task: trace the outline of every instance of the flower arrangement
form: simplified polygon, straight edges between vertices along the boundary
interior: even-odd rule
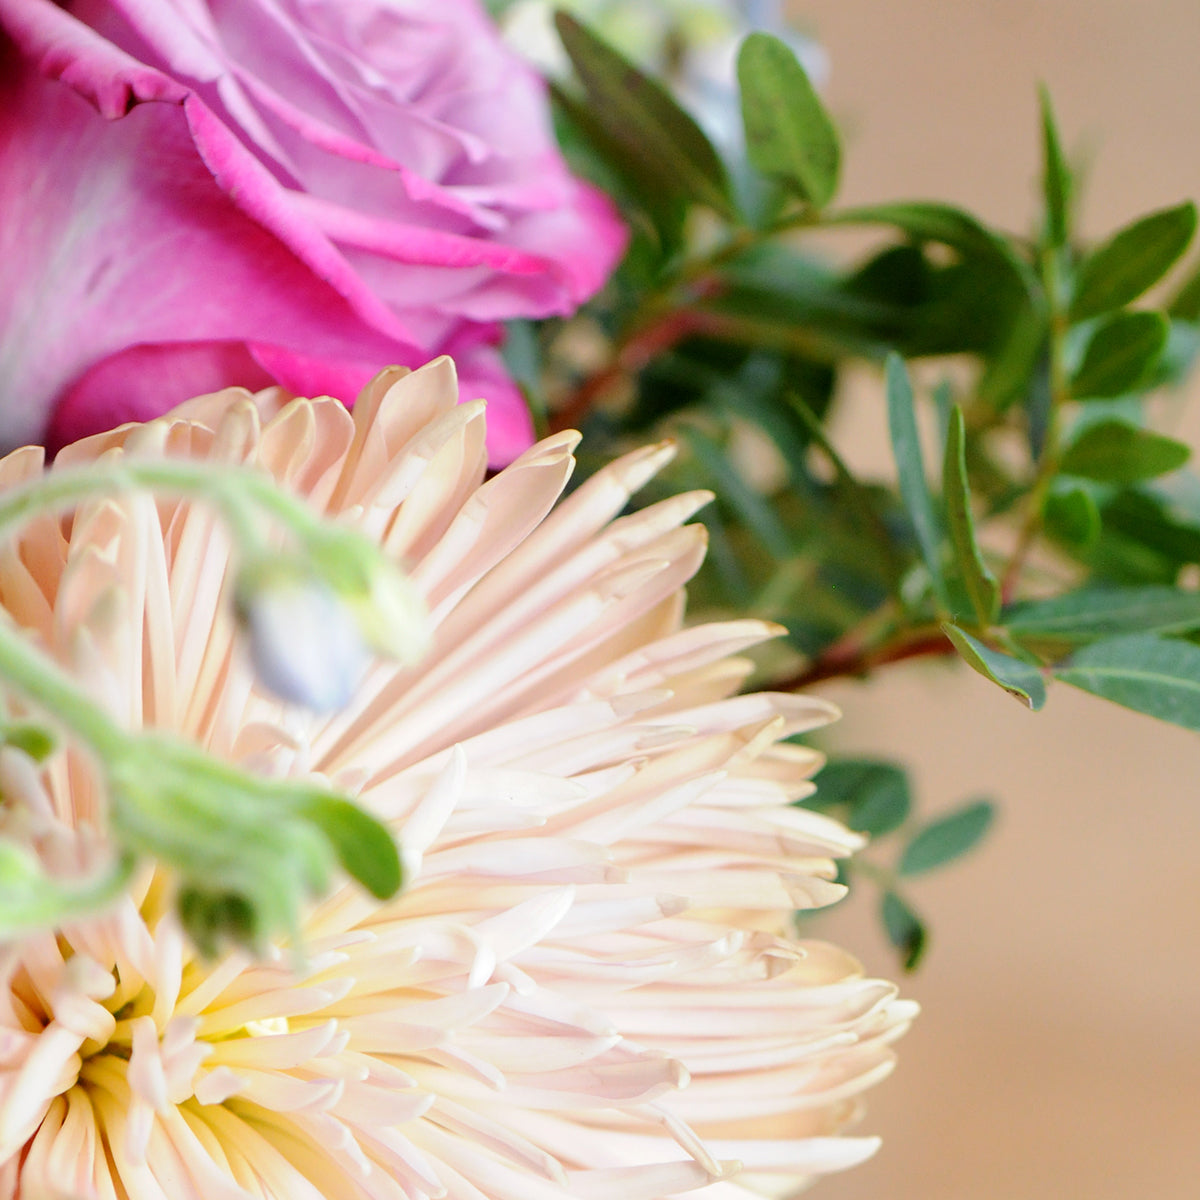
[[[0,1199],[196,1196],[384,1200],[782,1196],[871,1155],[878,1139],[850,1132],[917,1007],[825,939],[813,914],[849,894],[872,893],[901,967],[916,969],[929,939],[908,884],[984,840],[996,807],[979,798],[932,819],[920,813],[902,763],[824,755],[818,731],[838,713],[812,689],[914,660],[959,660],[1034,711],[1058,682],[1192,730],[1200,729],[1199,512],[1186,443],[1151,428],[1146,396],[1184,380],[1200,347],[1200,274],[1174,274],[1196,231],[1194,204],[1160,208],[1091,245],[1077,231],[1078,180],[1046,92],[1041,97],[1042,195],[1036,235],[1017,238],[943,202],[839,205],[842,141],[812,73],[823,61],[773,6],[580,4],[551,17],[536,4],[267,3],[0,0],[0,366],[0,608]],[[832,420],[842,376],[873,364],[894,474],[866,479],[849,465]],[[885,232],[858,261],[831,265],[813,235],[843,227]],[[554,54],[521,57],[533,28]]]

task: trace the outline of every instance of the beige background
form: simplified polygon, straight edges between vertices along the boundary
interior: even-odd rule
[[[979,856],[913,887],[912,895],[931,920],[935,937],[925,967],[904,987],[926,1010],[902,1045],[898,1074],[875,1093],[862,1130],[884,1134],[885,1147],[871,1164],[818,1186],[824,1200],[1192,1200],[1200,1191],[1200,739],[1059,687],[1042,714],[1032,715],[966,671],[902,667],[870,684],[825,688],[847,711],[836,741],[842,749],[892,754],[913,763],[922,803],[936,809],[986,791],[1002,799],[1002,823]],[[1089,151],[1092,163],[1083,214],[1084,231],[1097,235],[1150,208],[1200,195],[1200,0],[801,0],[795,10],[820,36],[832,58],[829,99],[849,137],[843,198],[847,202],[923,197],[955,201],[1008,228],[1025,232],[1032,219],[1038,162],[1036,81],[1050,85],[1068,148]],[[850,456],[868,464],[880,458],[878,390],[857,391],[839,437]],[[858,950],[872,972],[894,971],[869,910],[833,916],[827,932]],[[1200,389],[1180,428],[1200,447]]]

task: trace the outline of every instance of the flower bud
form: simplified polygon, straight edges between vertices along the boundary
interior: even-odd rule
[[[331,712],[348,704],[369,660],[354,610],[343,604],[332,589],[292,560],[281,559],[243,570],[238,582],[237,611],[249,638],[249,650],[258,680],[277,697],[320,713]]]

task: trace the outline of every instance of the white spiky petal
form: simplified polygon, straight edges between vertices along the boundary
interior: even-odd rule
[[[337,402],[228,391],[66,449],[59,462],[163,453],[251,463],[373,537],[409,569],[434,618],[434,649],[418,666],[373,665],[347,708],[331,718],[297,714],[256,689],[230,614],[227,539],[207,509],[130,494],[87,505],[66,521],[43,519],[0,553],[0,602],[122,722],[177,730],[219,755],[264,773],[320,773],[390,823],[402,842],[411,884],[385,905],[347,884],[310,910],[300,974],[285,947],[268,963],[235,954],[208,964],[189,950],[171,913],[170,881],[148,872],[112,912],[3,949],[0,992],[0,1197],[120,1200],[658,1200],[684,1193],[716,1200],[788,1194],[811,1176],[852,1165],[873,1151],[874,1139],[841,1137],[863,1090],[883,1075],[913,1009],[836,947],[795,938],[791,912],[836,898],[832,861],[857,847],[854,834],[788,802],[806,791],[817,756],[781,739],[831,719],[831,706],[804,696],[734,693],[748,668],[738,652],[778,631],[751,619],[683,630],[681,588],[703,557],[702,527],[682,525],[705,497],[682,496],[615,520],[629,497],[670,455],[660,446],[622,458],[554,507],[572,466],[573,434],[549,438],[486,483],[482,404],[458,404],[452,365],[444,359],[412,374],[384,373],[348,414]],[[104,802],[81,755],[58,755],[43,773],[11,749],[0,753],[6,836],[24,835],[51,869],[69,871],[95,854]],[[0,462],[0,486],[41,471],[40,453],[28,448]]]

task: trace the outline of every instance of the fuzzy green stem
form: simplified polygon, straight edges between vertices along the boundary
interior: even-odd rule
[[[90,746],[104,759],[122,753],[129,737],[92,701],[81,692],[67,674],[45,654],[38,650],[28,638],[6,621],[0,620],[0,677],[19,690],[22,695],[53,716],[57,722]]]

